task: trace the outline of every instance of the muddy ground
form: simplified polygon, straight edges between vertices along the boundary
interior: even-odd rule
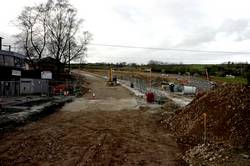
[[[66,105],[59,111],[39,121],[34,122],[10,132],[1,133],[0,138],[0,165],[184,165],[183,161],[179,160],[178,156],[181,152],[173,136],[159,125],[159,115],[139,107],[136,98],[128,91],[121,86],[115,87],[107,87],[102,79],[89,75],[85,75],[90,84],[91,91],[82,97]],[[94,91],[95,99],[91,96]]]

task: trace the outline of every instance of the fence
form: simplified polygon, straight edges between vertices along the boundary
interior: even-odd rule
[[[20,81],[0,81],[0,96],[19,96],[20,94]]]
[[[162,90],[160,90],[154,87],[150,87],[150,81],[148,81],[136,78],[125,76],[120,76],[119,79],[122,80],[126,81],[129,83],[127,84],[132,83],[135,89],[136,89],[142,93],[146,94],[146,93],[150,91],[154,93],[156,101],[157,100],[164,100],[162,99],[166,98],[166,93],[162,92]]]
[[[81,84],[83,84],[79,81],[74,81],[70,80],[68,81],[50,81],[49,88],[50,92],[49,90],[50,95],[58,95],[62,96],[63,95],[67,95],[71,94],[74,95],[78,95],[82,93],[82,88]]]
[[[145,93],[149,90],[148,89],[147,84],[150,84],[146,81],[141,79],[130,77],[124,76],[119,77],[120,80],[123,80],[128,81],[128,82],[133,84],[134,88],[138,89],[140,92]]]
[[[0,81],[0,96],[3,97],[21,96],[24,95],[45,95],[49,96],[60,95],[67,95],[71,94],[76,95],[82,92],[80,86],[81,88],[80,82],[74,81],[56,81],[48,80],[36,79],[22,78],[18,81]]]

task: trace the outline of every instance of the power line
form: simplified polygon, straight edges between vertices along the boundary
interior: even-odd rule
[[[181,49],[169,48],[165,48],[149,47],[142,47],[136,46],[120,45],[105,44],[93,43],[89,43],[89,45],[98,46],[109,47],[122,48],[139,49],[157,50],[166,51],[174,51],[189,52],[206,53],[227,54],[249,54],[250,56],[250,52],[243,52],[239,51],[241,52],[235,51],[209,51],[201,50],[185,49]]]
[[[124,45],[118,45],[108,44],[92,43],[87,44],[89,45],[96,46],[107,47],[120,48],[137,49],[143,49],[152,50],[167,51],[171,51],[184,52],[188,52],[205,53],[222,54],[241,54],[250,55],[250,52],[240,51],[215,51],[199,50],[187,49],[183,49],[167,48],[151,47],[142,47],[138,46]],[[12,46],[12,48],[18,49],[23,47]]]

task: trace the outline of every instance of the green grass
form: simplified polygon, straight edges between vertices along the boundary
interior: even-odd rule
[[[247,79],[242,77],[229,78],[227,77],[219,77],[213,76],[211,77],[212,81],[218,82],[216,81],[220,82],[224,82],[232,84],[247,84]]]
[[[195,69],[202,71],[204,71],[206,67],[204,66],[206,65],[198,64],[194,64],[190,65],[190,68]]]

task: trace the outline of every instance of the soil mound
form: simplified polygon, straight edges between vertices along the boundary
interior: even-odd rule
[[[227,85],[216,89],[196,98],[186,107],[182,109],[177,111],[175,115],[167,122],[170,127],[180,136],[183,138],[189,138],[192,142],[196,144],[201,143],[203,139],[204,129],[204,120],[203,113],[207,113],[207,140],[212,142],[221,143],[225,143],[232,146],[250,149],[250,88],[245,86],[233,85]]]

